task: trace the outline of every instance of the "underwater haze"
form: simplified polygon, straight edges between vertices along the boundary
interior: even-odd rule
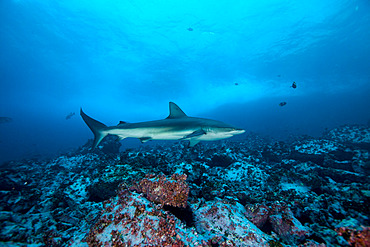
[[[15,159],[55,155],[83,145],[93,135],[79,115],[80,107],[88,114],[108,125],[115,125],[120,121],[135,122],[162,119],[168,116],[168,101],[176,102],[188,116],[212,118],[243,128],[247,131],[279,139],[286,139],[293,135],[320,136],[325,129],[347,124],[370,124],[370,0],[256,0],[234,1],[126,0],[90,1],[0,0],[0,162]],[[135,140],[133,144],[146,145]]]

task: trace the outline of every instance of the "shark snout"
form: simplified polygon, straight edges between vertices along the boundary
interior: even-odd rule
[[[228,134],[232,135],[236,135],[241,134],[245,132],[245,130],[240,128],[232,127],[233,128],[228,128],[227,133],[228,131]]]
[[[244,129],[236,128],[232,131],[234,135],[245,133],[245,130]]]

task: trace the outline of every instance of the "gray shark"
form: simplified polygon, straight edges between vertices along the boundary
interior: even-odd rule
[[[13,121],[13,119],[9,117],[0,117],[0,123],[8,123]]]
[[[109,127],[85,114],[81,108],[80,114],[85,122],[94,134],[94,140],[92,148],[96,148],[104,137],[108,135],[116,135],[119,140],[129,137],[138,138],[143,143],[144,143],[150,140],[189,140],[189,146],[192,147],[201,141],[210,141],[219,140],[231,137],[235,135],[244,133],[245,130],[237,128],[223,122],[209,119],[189,117],[173,102],[169,102],[169,116],[166,118],[161,120],[133,123],[129,123],[121,121],[117,126],[111,126]]]

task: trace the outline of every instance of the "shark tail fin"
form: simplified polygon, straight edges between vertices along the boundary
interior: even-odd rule
[[[95,149],[104,137],[108,135],[109,134],[104,131],[107,127],[106,125],[90,117],[83,112],[82,107],[80,110],[80,114],[84,121],[88,126],[94,134],[94,140],[93,144],[92,149]]]

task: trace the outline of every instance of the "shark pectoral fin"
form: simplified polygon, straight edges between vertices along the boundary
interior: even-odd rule
[[[125,137],[117,136],[116,141],[116,142],[123,141],[121,140],[125,139]]]
[[[189,147],[193,147],[201,141],[197,139],[190,139],[189,142]]]
[[[153,139],[150,137],[143,137],[138,139],[142,142],[140,143],[144,143]]]
[[[190,139],[189,142],[189,147],[191,147],[191,148],[198,144],[200,141],[197,139]]]
[[[202,129],[198,129],[200,130],[197,130],[190,134],[180,139],[181,140],[189,139],[191,138],[198,137],[202,135],[204,135],[207,133]]]

